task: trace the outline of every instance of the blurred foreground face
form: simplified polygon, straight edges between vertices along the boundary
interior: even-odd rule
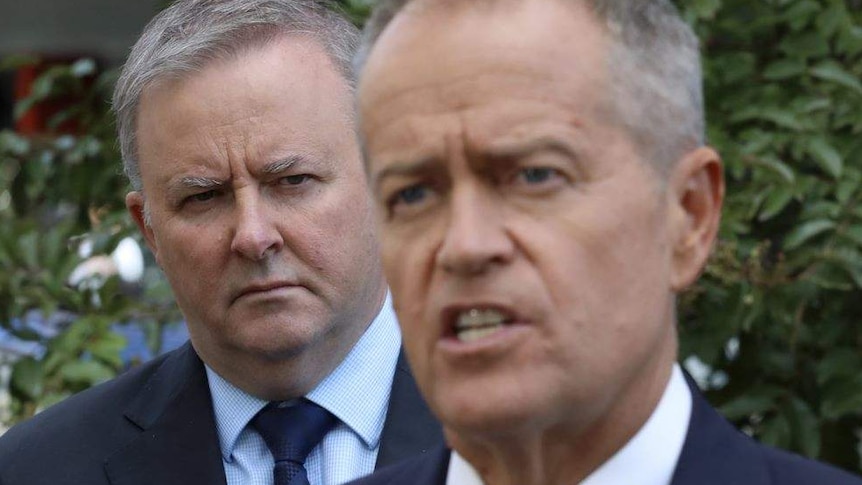
[[[194,346],[206,363],[237,385],[261,397],[278,398],[270,385],[302,394],[336,366],[375,315],[385,293],[374,236],[372,203],[368,195],[350,110],[351,93],[321,46],[313,41],[291,36],[244,52],[226,61],[218,61],[185,79],[164,81],[144,90],[138,121],[138,141],[144,192],[152,220],[148,226],[142,221],[143,196],[132,192],[127,201],[159,263],[168,278],[187,321]],[[291,382],[278,382],[267,366],[292,365]]]
[[[406,8],[384,32],[371,54],[360,86],[360,106],[372,187],[377,203],[386,272],[416,378],[433,408],[450,430],[497,434],[563,425],[584,429],[598,424],[647,386],[663,390],[675,353],[671,241],[673,208],[657,177],[626,131],[612,123],[607,61],[608,42],[600,25],[583,5],[549,0],[474,5],[449,2],[438,8],[421,0]]]

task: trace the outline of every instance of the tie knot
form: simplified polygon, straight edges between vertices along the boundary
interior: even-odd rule
[[[337,418],[326,410],[311,401],[304,399],[294,404],[272,402],[264,408],[252,419],[251,424],[265,441],[276,463],[289,461],[301,466],[305,461],[309,453],[317,446],[324,436],[337,422]]]

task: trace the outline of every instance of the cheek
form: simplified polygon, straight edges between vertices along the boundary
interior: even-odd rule
[[[362,202],[348,196],[331,198],[323,205],[290,218],[282,218],[281,224],[286,238],[293,250],[300,254],[307,264],[316,270],[341,274],[350,273],[352,268],[368,264],[376,258],[376,246],[373,223]]]
[[[387,280],[394,294],[403,294],[406,303],[410,303],[412,307],[424,302],[428,296],[428,288],[433,270],[433,246],[431,242],[433,238],[431,231],[418,230],[405,231],[399,228],[391,228],[384,225],[380,233],[382,259]]]
[[[538,269],[539,276],[555,307],[561,312],[583,322],[603,321],[607,324],[613,323],[613,316],[637,306],[650,307],[652,298],[660,298],[666,283],[665,241],[662,237],[662,221],[657,211],[634,206],[615,206],[603,203],[600,207],[580,207],[584,210],[569,210],[565,216],[553,221],[536,221],[521,229],[527,249]]]
[[[428,243],[430,236],[416,239],[397,236],[384,228],[381,239],[384,271],[393,296],[393,301],[400,323],[405,334],[404,342],[418,348],[424,346],[423,329],[428,325],[425,321],[429,298],[429,285],[430,271],[429,260],[431,253]]]
[[[161,267],[167,272],[180,272],[172,269],[191,266],[204,269],[216,261],[221,253],[220,246],[225,240],[221,232],[217,230],[217,225],[190,225],[186,227],[172,227],[154,232],[158,251],[158,257]]]

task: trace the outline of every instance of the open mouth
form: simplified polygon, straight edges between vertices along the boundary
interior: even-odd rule
[[[504,327],[513,321],[512,317],[506,313],[498,309],[488,308],[472,308],[459,312],[455,315],[454,328],[454,337],[464,343],[473,342],[491,336],[504,329]]]

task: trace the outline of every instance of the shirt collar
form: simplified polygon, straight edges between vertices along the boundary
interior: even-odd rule
[[[651,485],[669,485],[679,459],[688,429],[692,406],[692,396],[681,370],[678,365],[674,365],[671,377],[657,406],[648,420],[627,444],[583,481],[579,485],[611,485],[632,482],[632,477],[637,477],[638,484]],[[482,481],[476,470],[453,449],[446,482],[449,485],[482,485]]]
[[[680,456],[688,429],[692,406],[692,396],[679,365],[674,364],[671,376],[661,400],[648,420],[627,444],[583,481],[580,485],[606,485],[632,482],[632,477],[637,477],[637,483],[645,485],[666,485],[670,484]]]
[[[331,412],[355,432],[369,449],[377,448],[385,420],[396,365],[401,343],[400,332],[391,303],[391,298],[388,294],[385,303],[375,319],[341,364],[305,397]]]
[[[253,396],[241,390],[223,378],[209,367],[205,365],[213,406],[217,431],[224,460],[230,462],[235,444],[240,434],[249,422],[268,402]]]
[[[362,439],[363,443],[371,450],[378,446],[388,406],[392,381],[400,349],[400,333],[391,303],[391,296],[387,294],[386,300],[378,314],[339,366],[305,397],[331,412]],[[230,461],[236,441],[249,422],[268,402],[246,393],[223,378],[209,367],[205,365],[214,410],[216,425],[223,457],[226,461]]]

